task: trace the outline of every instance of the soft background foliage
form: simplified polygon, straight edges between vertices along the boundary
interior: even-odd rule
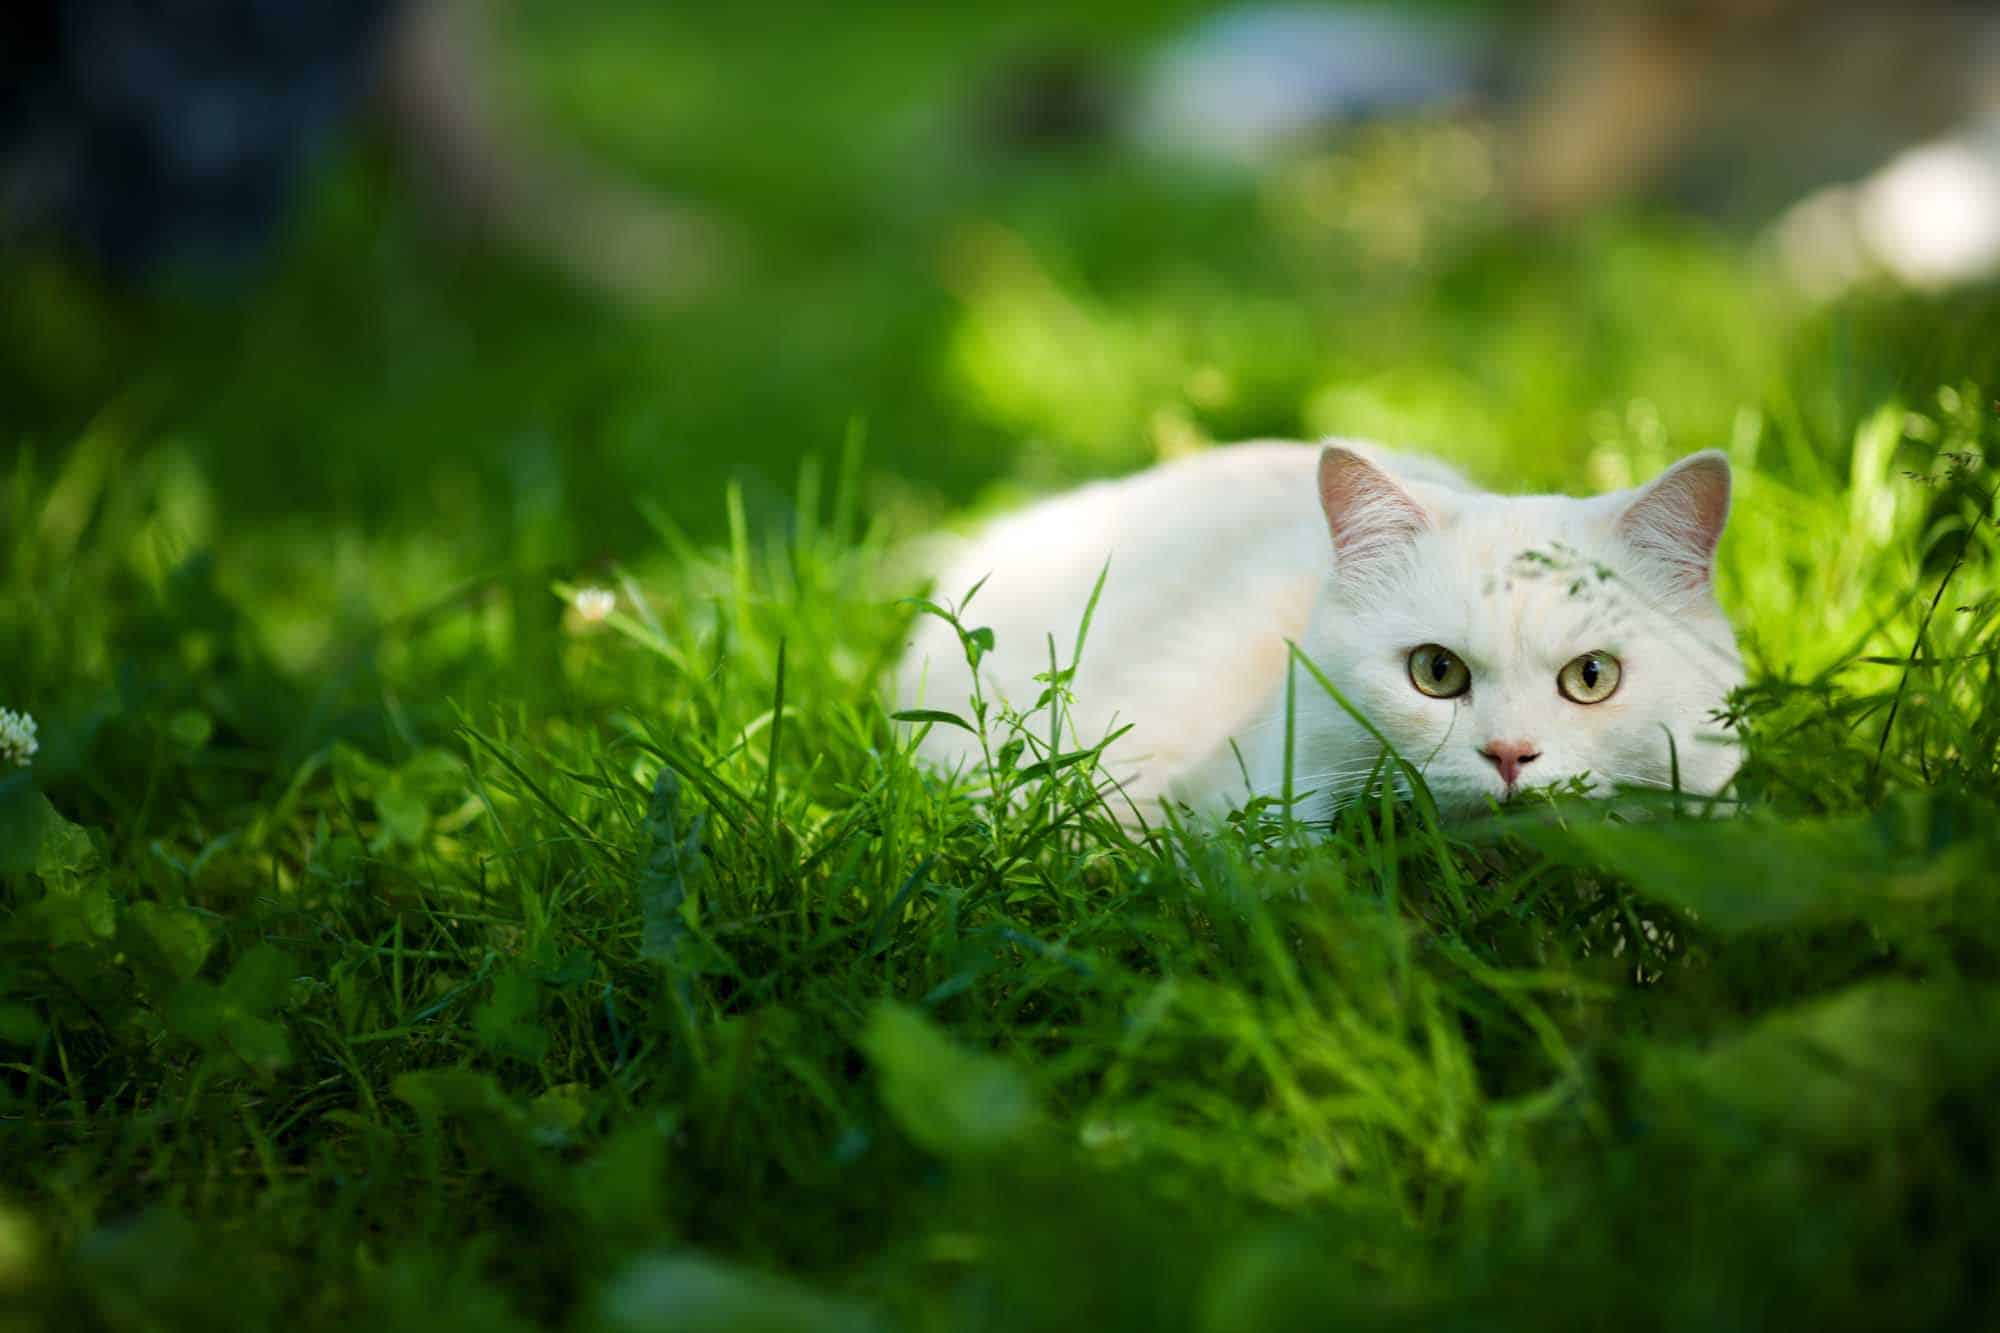
[[[1259,172],[1198,174],[1086,146],[966,145],[982,72],[1024,40],[1026,19],[849,7],[770,40],[770,11],[600,4],[524,9],[511,25],[510,68],[545,115],[628,173],[720,204],[739,244],[717,285],[672,312],[596,297],[434,228],[366,136],[329,163],[283,244],[242,296],[116,295],[48,256],[9,256],[0,355],[0,702],[41,722],[33,767],[0,772],[0,1330],[181,1327],[1158,1329],[1968,1326],[1993,1312],[2000,1142],[2000,702],[1993,499],[2000,294],[1862,288],[1817,305],[1780,282],[1754,226],[1632,206],[1547,230],[1506,221],[1482,129],[1457,117],[1367,126]],[[1622,486],[1696,447],[1726,448],[1740,484],[1718,577],[1751,663],[1741,817],[1618,823],[1582,808],[1444,829],[1410,806],[1352,810],[1328,833],[1253,811],[1224,836],[1121,828],[1090,795],[1091,762],[1015,745],[1003,794],[921,773],[879,699],[918,592],[908,542],[1030,493],[1234,438],[1341,431],[1433,449],[1500,489]],[[1175,21],[1111,8],[1071,23],[1069,41],[1116,62]],[[608,619],[578,609],[583,587],[617,594]]]

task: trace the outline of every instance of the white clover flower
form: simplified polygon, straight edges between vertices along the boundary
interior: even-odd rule
[[[11,766],[28,767],[39,747],[36,721],[26,713],[0,708],[0,768]]]
[[[605,621],[616,607],[617,601],[616,595],[611,589],[600,587],[585,587],[576,592],[573,603],[576,611],[582,620],[592,623]]]

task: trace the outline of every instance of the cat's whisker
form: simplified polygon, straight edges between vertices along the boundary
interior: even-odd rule
[[[1600,786],[1606,785],[1655,790],[1668,790],[1671,786],[1670,780],[1658,777],[1599,769],[1591,771],[1590,776],[1594,783]]]
[[[1369,764],[1294,776],[1289,787],[1295,796],[1332,794],[1345,796],[1354,794],[1376,781],[1387,781],[1400,792],[1408,794],[1411,789],[1407,775],[1397,766]],[[1251,794],[1254,799],[1282,799],[1287,786],[1281,779],[1270,784],[1253,787]]]
[[[1369,764],[1321,770],[1308,773],[1291,774],[1290,783],[1295,788],[1367,777],[1377,773],[1400,773],[1400,768],[1392,764]],[[1276,787],[1282,788],[1286,780],[1280,776],[1272,781]]]
[[[1350,774],[1358,774],[1370,772],[1379,769],[1385,771],[1396,769],[1400,766],[1389,760],[1383,759],[1302,771],[1294,771],[1291,776],[1294,781],[1298,781]]]

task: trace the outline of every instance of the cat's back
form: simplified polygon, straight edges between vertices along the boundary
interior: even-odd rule
[[[1075,583],[1087,594],[1106,558],[1116,566],[1139,565],[1140,573],[1119,572],[1121,594],[1130,597],[1139,574],[1170,588],[1182,564],[1217,570],[1260,552],[1274,539],[1289,543],[1308,536],[1317,552],[1325,549],[1325,527],[1316,502],[1316,468],[1322,446],[1280,441],[1255,441],[1202,451],[1125,477],[1083,485],[994,520],[954,555],[936,587],[945,598],[956,599],[980,579],[992,576],[979,599],[984,614],[994,614],[1000,588],[1036,583],[1038,598],[1057,596]],[[1469,491],[1471,485],[1447,465],[1422,457],[1341,441],[1409,481]]]
[[[1035,676],[1049,669],[1051,636],[1058,659],[1068,665],[1083,614],[1101,572],[1105,580],[1075,681],[1077,732],[1087,743],[1122,721],[1138,725],[1117,752],[1144,761],[1148,774],[1181,770],[1225,743],[1281,680],[1288,640],[1301,634],[1330,569],[1330,545],[1315,486],[1319,446],[1258,441],[1206,451],[1126,478],[1081,487],[993,522],[947,565],[935,585],[935,598],[953,604],[985,579],[964,620],[993,630],[995,643],[980,672],[989,695],[1029,708],[1041,691]],[[901,703],[962,710],[972,685],[960,646],[948,625],[927,616],[916,623],[897,683]],[[1413,481],[1463,488],[1466,483],[1441,463],[1370,449],[1372,454]],[[969,739],[953,729],[937,729],[925,745],[933,759],[949,763],[969,756]]]
[[[1316,454],[1311,446],[1278,442],[1259,442],[1203,451],[1126,477],[1092,483],[1039,502],[989,524],[959,562],[961,569],[1004,553],[1014,557],[1008,568],[1037,568],[1050,573],[1082,552],[1096,550],[1122,564],[1124,559],[1171,560],[1182,554],[1205,558],[1209,541],[1239,533],[1263,531],[1273,519],[1309,519]]]
[[[1223,591],[1238,566],[1271,563],[1273,545],[1295,540],[1310,529],[1316,452],[1306,445],[1259,442],[1202,452],[1122,478],[1088,484],[995,519],[953,553],[935,582],[934,598],[953,606],[979,585],[966,620],[995,630],[996,646],[987,668],[1005,685],[1016,658],[1032,648],[1031,672],[1047,669],[1046,635],[1053,633],[1065,663],[1100,573],[1105,583],[1092,621],[1091,642],[1111,644],[1125,619],[1154,616],[1163,632]],[[910,659],[950,665],[960,653],[950,629],[934,619],[918,622]]]

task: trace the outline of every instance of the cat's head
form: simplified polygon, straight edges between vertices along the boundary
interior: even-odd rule
[[[1336,555],[1327,604],[1302,647],[1407,760],[1419,767],[1443,811],[1471,814],[1530,789],[1587,777],[1598,794],[1620,786],[1673,787],[1702,795],[1719,791],[1736,771],[1741,752],[1716,719],[1726,697],[1744,678],[1732,631],[1712,591],[1712,560],[1730,508],[1730,472],[1721,453],[1695,453],[1639,489],[1587,499],[1552,496],[1502,497],[1404,481],[1348,447],[1333,445],[1322,452],[1317,480]],[[1335,789],[1358,779],[1347,772],[1329,776]]]

